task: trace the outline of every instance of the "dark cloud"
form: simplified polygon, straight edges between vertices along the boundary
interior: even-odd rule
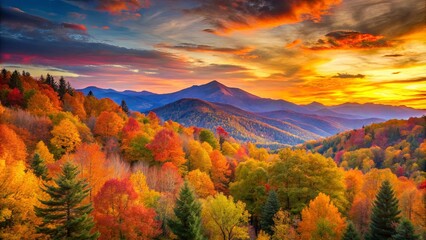
[[[356,74],[340,73],[336,73],[338,74],[332,77],[333,78],[337,78],[348,79],[361,78],[365,78],[365,75],[361,74]]]
[[[72,23],[57,23],[41,17],[29,14],[18,9],[14,8],[8,8],[0,7],[0,15],[2,30],[2,35],[8,35],[26,37],[30,39],[39,38],[45,38],[51,40],[55,39],[58,40],[62,40],[72,38],[78,38],[82,39],[88,37],[87,33],[87,29],[85,25]]]
[[[252,51],[253,49],[254,48],[246,47],[224,48],[216,47],[208,45],[201,45],[189,43],[183,43],[176,45],[171,45],[163,43],[159,44],[157,44],[156,47],[163,48],[175,49],[193,52],[203,52],[222,53],[229,54],[244,55]]]
[[[308,46],[308,49],[315,50],[343,49],[360,49],[377,48],[388,47],[392,46],[391,42],[385,40],[383,36],[377,36],[370,34],[366,33],[362,33],[354,31],[335,31],[327,34],[322,38],[316,41],[316,43],[311,46]]]
[[[83,9],[87,9],[100,11],[107,12],[114,15],[119,15],[129,13],[134,13],[140,10],[140,9],[149,7],[150,3],[149,0],[64,0],[68,3],[79,7]]]
[[[405,55],[399,54],[388,54],[383,56],[384,57],[393,57],[391,58],[396,57],[401,57]]]
[[[288,0],[284,1],[270,0],[199,0],[200,6],[185,11],[188,13],[196,14],[204,16],[206,21],[212,25],[214,29],[206,29],[203,31],[214,33],[225,33],[237,30],[242,30],[269,27],[273,27],[289,23],[294,23],[307,20],[319,21],[324,14],[327,14],[332,7],[340,3],[340,0]]]

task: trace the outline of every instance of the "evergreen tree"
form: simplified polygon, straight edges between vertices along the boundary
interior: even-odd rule
[[[22,94],[24,90],[23,88],[22,81],[21,81],[19,73],[15,70],[12,74],[10,79],[9,86],[12,89],[16,88],[20,90],[20,91]]]
[[[42,224],[36,228],[38,232],[48,235],[53,239],[97,239],[99,235],[98,231],[93,233],[92,229],[94,225],[93,218],[89,215],[93,208],[91,204],[82,204],[82,202],[88,195],[89,190],[84,180],[79,180],[77,177],[79,173],[76,167],[68,162],[63,165],[61,175],[55,180],[55,184],[51,185],[44,184],[43,191],[49,195],[50,199],[48,200],[39,200],[45,207],[43,208],[35,207],[35,212],[38,217],[42,218]]]
[[[131,113],[130,112],[126,102],[124,101],[126,100],[122,100],[121,103],[121,108],[123,111],[124,112],[127,114]]]
[[[93,92],[90,90],[87,95],[87,96],[92,97],[94,96]]]
[[[370,228],[367,234],[366,239],[371,240],[383,240],[390,239],[396,232],[395,226],[399,219],[398,201],[391,186],[389,181],[387,180],[383,182],[374,202],[370,224]]]
[[[361,239],[352,222],[349,222],[347,226],[346,230],[343,236],[342,240],[359,240]]]
[[[65,80],[62,76],[59,81],[59,84],[58,93],[60,97],[60,99],[63,99],[64,96],[67,92],[67,85]]]
[[[34,173],[37,177],[41,178],[46,181],[51,179],[48,178],[48,171],[43,159],[42,159],[38,153],[36,153],[33,158],[31,164],[31,168],[32,168]]]
[[[52,76],[49,74],[47,74],[46,78],[45,83],[51,86],[54,91],[58,91],[58,87],[53,77],[54,76]]]
[[[175,220],[169,220],[168,224],[174,234],[181,240],[201,240],[205,238],[202,233],[201,218],[201,205],[195,197],[194,193],[191,190],[187,182],[186,181],[179,194],[174,211],[177,219]]]
[[[71,85],[67,80],[66,88],[67,88],[66,92],[72,96],[74,95],[74,90],[71,86]]]
[[[263,208],[261,218],[260,225],[261,223],[261,229],[268,233],[268,234],[272,235],[273,233],[272,227],[274,226],[274,220],[273,220],[275,215],[279,210],[280,206],[279,201],[277,195],[275,191],[270,191],[266,202]]]
[[[392,236],[394,240],[419,240],[420,238],[420,236],[415,234],[413,224],[407,219],[402,219],[399,225],[396,230],[396,234]]]

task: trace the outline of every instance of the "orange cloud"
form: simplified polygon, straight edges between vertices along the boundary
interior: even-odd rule
[[[163,43],[155,45],[160,48],[165,48],[181,50],[193,52],[208,52],[230,54],[241,55],[245,55],[254,50],[253,48],[249,47],[226,48],[219,48],[207,45],[200,45],[188,43],[182,43],[178,45],[170,45]]]
[[[150,4],[150,0],[87,0],[83,1],[79,0],[69,0],[66,2],[77,6],[84,9],[95,9],[95,10],[107,12],[114,15],[121,15],[124,13],[133,12],[133,13],[143,8],[148,8]]]
[[[204,31],[217,34],[224,34],[239,30],[247,30],[280,26],[280,25],[300,22],[305,20],[320,21],[322,16],[328,13],[333,6],[340,4],[341,0],[288,0],[284,1],[268,0],[259,1],[257,0],[204,0],[199,7],[187,10],[186,12],[201,15],[205,17],[207,22],[213,25],[213,29],[205,29]]]
[[[86,32],[87,30],[86,26],[82,24],[65,23],[62,23],[62,26],[65,28],[67,28],[80,31]]]
[[[292,42],[286,45],[285,47],[289,49],[294,47],[302,43],[301,39],[297,39]]]
[[[354,31],[334,31],[336,32],[331,32],[325,35],[325,37],[318,40],[312,47],[308,47],[308,49],[313,50],[318,50],[341,49],[356,49],[377,48],[388,47],[392,46],[391,42],[384,39],[384,36],[378,35],[377,36],[370,34],[366,33],[362,33]]]

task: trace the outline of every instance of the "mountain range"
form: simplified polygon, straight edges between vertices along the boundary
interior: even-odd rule
[[[134,111],[146,112],[153,111],[164,120],[173,120],[185,125],[192,125],[213,130],[218,126],[222,126],[226,130],[235,138],[242,141],[249,141],[263,144],[268,143],[273,143],[293,145],[309,140],[329,136],[347,130],[361,127],[365,125],[390,119],[406,119],[410,117],[417,117],[426,114],[426,110],[415,109],[404,106],[397,106],[369,103],[362,104],[356,103],[346,103],[334,106],[326,106],[318,102],[314,102],[306,105],[298,105],[289,101],[264,98],[249,93],[241,89],[228,87],[217,81],[213,81],[203,85],[196,85],[176,92],[164,94],[158,94],[146,91],[137,92],[128,90],[122,92],[111,89],[103,89],[95,87],[89,87],[79,90],[85,94],[91,91],[97,98],[109,98],[120,104],[122,100],[126,101],[129,108]]]

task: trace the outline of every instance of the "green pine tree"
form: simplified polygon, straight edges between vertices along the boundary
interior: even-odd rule
[[[395,225],[399,222],[399,218],[398,201],[396,197],[389,181],[384,181],[378,193],[374,202],[370,224],[369,232],[367,234],[366,239],[371,240],[382,240],[391,239],[394,234],[396,233],[396,229]]]
[[[181,240],[201,240],[205,239],[202,233],[201,218],[201,205],[189,187],[188,183],[186,181],[179,194],[174,211],[177,219],[175,220],[169,220],[168,224],[174,234]]]
[[[20,78],[20,77],[19,73],[15,70],[12,74],[10,79],[9,86],[12,89],[16,88],[20,90],[21,93],[25,92],[24,91],[22,81]]]
[[[33,158],[31,162],[31,168],[32,168],[34,173],[37,177],[41,178],[46,181],[50,180],[48,177],[48,171],[43,159],[42,159],[38,153],[36,153]]]
[[[262,231],[263,230],[269,234],[270,235],[274,234],[273,233],[272,227],[274,226],[274,221],[273,219],[275,215],[279,210],[280,206],[279,201],[277,195],[275,191],[270,191],[266,202],[263,208],[260,223]]]
[[[36,228],[38,232],[48,235],[53,239],[97,239],[100,233],[92,231],[94,225],[93,218],[89,214],[93,209],[90,203],[88,204],[82,204],[82,202],[88,195],[89,190],[88,185],[84,180],[79,180],[77,177],[79,173],[76,167],[68,162],[63,165],[61,175],[55,180],[55,184],[51,185],[44,184],[43,191],[49,195],[50,199],[48,200],[39,200],[45,207],[43,208],[35,207],[35,212],[38,217],[42,218],[42,224]]]
[[[402,219],[399,225],[396,230],[396,234],[392,236],[394,240],[419,240],[420,238],[420,236],[415,234],[414,227],[412,223],[407,219]]]
[[[344,236],[343,234],[342,240],[359,240],[361,239],[359,235],[352,222],[349,222],[345,231]]]
[[[124,101],[126,100],[122,100],[121,103],[121,108],[123,111],[124,112],[127,114],[131,113],[130,112],[126,102]]]
[[[65,80],[62,76],[59,81],[58,93],[60,97],[60,99],[63,99],[64,96],[67,92],[67,85]]]

